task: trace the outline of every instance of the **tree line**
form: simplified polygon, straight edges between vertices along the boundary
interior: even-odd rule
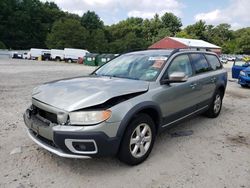
[[[0,49],[18,49],[41,48],[50,48],[62,49],[66,47],[71,48],[77,48],[86,49],[91,52],[104,53],[121,53],[136,50],[145,49],[153,43],[167,36],[172,36],[196,39],[201,39],[212,43],[222,47],[223,54],[224,53],[250,54],[250,27],[240,29],[234,31],[229,24],[225,23],[216,26],[207,24],[201,20],[184,28],[180,18],[171,13],[166,12],[161,18],[157,13],[152,19],[144,19],[137,17],[131,17],[109,26],[104,24],[98,15],[92,11],[88,11],[81,16],[63,11],[53,2],[47,2],[43,3],[38,0],[0,0]]]

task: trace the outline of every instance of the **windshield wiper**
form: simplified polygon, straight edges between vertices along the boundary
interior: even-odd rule
[[[138,78],[134,78],[125,76],[111,75],[110,76],[110,77],[121,78],[129,79],[136,80],[140,80]]]

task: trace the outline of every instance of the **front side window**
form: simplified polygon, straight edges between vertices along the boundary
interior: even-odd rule
[[[186,74],[184,75],[191,76],[192,74],[192,68],[189,57],[187,56],[189,55],[180,55],[176,57],[171,63],[167,71],[167,75],[170,75],[175,72],[182,72]]]
[[[192,63],[194,67],[196,75],[197,74],[198,74],[210,71],[211,69],[208,63],[203,54],[191,54]]]
[[[222,66],[218,58],[214,55],[206,54],[206,57],[208,61],[209,61],[211,66],[213,70],[217,70],[222,68]]]
[[[126,54],[112,60],[103,66],[94,73],[95,75],[100,76],[106,76],[123,78],[139,80],[152,81],[156,80],[156,79],[166,62],[168,55],[163,55],[133,54]]]

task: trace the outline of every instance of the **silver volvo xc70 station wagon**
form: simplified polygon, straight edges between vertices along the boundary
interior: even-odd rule
[[[35,88],[32,94],[32,105],[24,112],[24,121],[28,129],[28,134],[33,141],[49,151],[62,157],[75,158],[84,158],[110,156],[117,156],[122,161],[130,165],[135,165],[144,161],[151,152],[157,134],[166,128],[193,116],[202,113],[211,118],[217,117],[220,112],[227,82],[227,74],[216,54],[210,52],[176,49],[178,50],[151,50],[141,51],[124,54],[102,66],[87,77],[80,77],[50,82]]]

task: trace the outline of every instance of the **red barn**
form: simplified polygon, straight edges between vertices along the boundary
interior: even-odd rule
[[[153,44],[148,48],[151,49],[172,49],[183,48],[187,48],[199,50],[209,50],[219,54],[221,53],[221,47],[215,45],[202,40],[192,39],[181,38],[173,37],[166,37]]]

